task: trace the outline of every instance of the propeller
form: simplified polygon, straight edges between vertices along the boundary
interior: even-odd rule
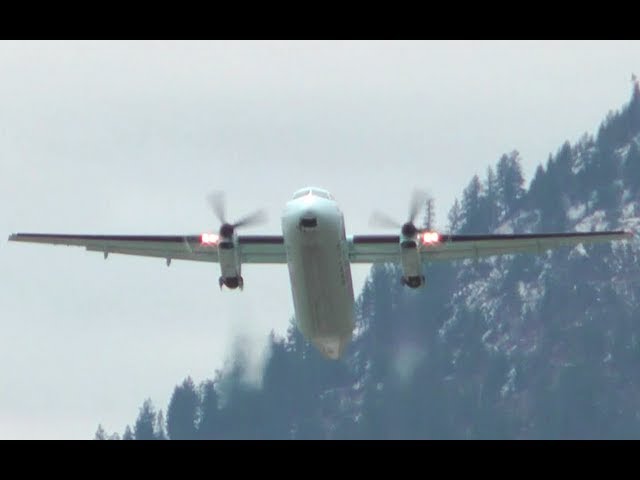
[[[220,237],[231,238],[236,228],[250,226],[260,224],[266,222],[266,214],[264,210],[258,210],[245,216],[233,223],[229,223],[226,219],[226,212],[225,197],[223,192],[218,191],[211,193],[208,197],[208,201],[214,213],[221,225],[219,231]]]
[[[414,223],[417,215],[421,207],[425,205],[429,196],[425,191],[416,189],[413,192],[410,200],[408,218],[405,223],[401,223],[387,215],[379,211],[375,211],[371,217],[369,225],[384,228],[400,228],[403,236],[411,237],[422,231],[428,229],[418,229]]]

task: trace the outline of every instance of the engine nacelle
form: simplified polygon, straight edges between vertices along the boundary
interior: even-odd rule
[[[413,238],[403,238],[400,243],[401,251],[401,261],[403,272],[401,280],[402,285],[407,286],[414,289],[423,286],[425,283],[425,278],[422,274],[422,266],[420,254],[416,240]]]
[[[238,275],[234,277],[227,277],[219,276],[219,285],[221,289],[223,285],[230,289],[234,289],[238,288],[243,289],[243,277]]]
[[[230,289],[234,289],[238,288],[243,289],[243,279],[241,275],[241,263],[235,243],[235,239],[224,239],[218,243],[218,255],[221,272],[221,276],[219,278],[219,285],[221,289],[223,285]]]

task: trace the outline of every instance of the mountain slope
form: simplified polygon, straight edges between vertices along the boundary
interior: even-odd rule
[[[640,382],[636,373],[640,367],[640,239],[624,243],[560,249],[543,255],[517,255],[425,265],[426,288],[415,291],[401,287],[398,266],[375,265],[357,301],[357,335],[344,361],[327,363],[292,327],[286,339],[271,337],[272,353],[260,388],[248,386],[242,380],[243,358],[240,353],[230,360],[232,367],[199,387],[197,413],[174,415],[196,425],[199,438],[640,438]],[[583,231],[610,229],[640,230],[640,89],[636,83],[629,104],[604,120],[595,138],[587,134],[574,145],[566,143],[539,168],[526,189],[517,152],[503,155],[482,180],[475,175],[449,215],[451,233]],[[186,382],[176,387],[175,398],[183,398]],[[176,412],[178,408],[170,403],[167,411]],[[142,414],[149,419],[149,405]]]

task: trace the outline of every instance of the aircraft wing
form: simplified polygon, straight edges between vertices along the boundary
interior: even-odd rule
[[[203,243],[201,235],[80,235],[58,234],[18,233],[10,236],[8,240],[12,241],[85,247],[89,251],[102,252],[105,256],[111,253],[163,258],[169,260],[173,259],[210,262],[218,262],[218,249],[215,244]],[[286,255],[282,236],[246,236],[238,236],[240,258],[243,263],[286,263]]]
[[[527,253],[540,253],[559,247],[627,239],[631,237],[631,233],[620,231],[589,232],[538,234],[454,235],[440,235],[437,242],[421,243],[420,252],[423,261],[474,258],[504,254]],[[218,262],[218,250],[215,244],[203,243],[200,235],[92,235],[17,233],[9,237],[10,241],[86,247],[88,251],[101,252],[106,255],[111,253],[193,261]],[[371,263],[398,262],[400,257],[399,235],[356,235],[349,238],[349,255],[351,263]],[[238,237],[240,258],[242,263],[287,264],[283,236],[244,235]]]
[[[438,241],[420,242],[420,252],[423,262],[435,260],[449,260],[484,257],[494,255],[524,253],[543,253],[548,250],[563,246],[576,246],[580,244],[587,244],[623,240],[633,237],[631,233],[622,231],[605,231],[603,232],[581,232],[538,234],[501,234],[479,235],[438,235]],[[349,242],[349,255],[352,263],[371,263],[398,262],[400,257],[400,239],[398,235],[354,235]]]

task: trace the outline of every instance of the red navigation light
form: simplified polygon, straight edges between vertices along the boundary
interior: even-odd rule
[[[424,244],[434,244],[439,242],[440,241],[440,237],[438,233],[436,232],[424,232],[422,236],[423,245]]]
[[[212,233],[202,233],[201,238],[201,244],[208,245],[213,245],[217,244],[219,238],[218,234]]]

